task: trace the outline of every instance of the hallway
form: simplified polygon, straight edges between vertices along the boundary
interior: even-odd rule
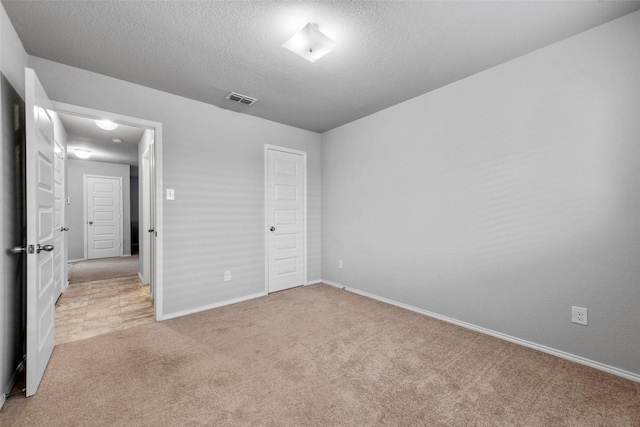
[[[79,340],[115,331],[154,322],[153,302],[150,300],[149,285],[143,285],[137,275],[127,270],[133,259],[112,259],[85,261],[70,264],[69,272],[70,282],[74,277],[85,279],[97,279],[70,284],[67,290],[60,298],[56,304],[55,324],[56,345]],[[107,278],[109,269],[113,277]]]

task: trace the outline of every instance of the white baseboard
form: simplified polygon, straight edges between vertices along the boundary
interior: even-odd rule
[[[182,311],[163,315],[161,320],[166,320],[170,319],[184,316],[220,307],[237,303],[261,297],[267,295],[265,292],[262,292],[237,298],[203,306],[192,309]]]
[[[129,254],[125,254],[120,257],[130,257],[133,255]]]
[[[88,259],[86,258],[80,258],[82,259],[78,259],[68,260],[67,263],[72,263],[81,261],[85,261]]]
[[[2,394],[0,394],[0,411],[6,400],[6,396],[11,393],[11,391],[15,385],[17,381],[19,376],[24,368],[25,362],[24,358],[17,366],[13,375]]]
[[[143,275],[139,272],[138,271],[138,276],[142,284],[147,285],[150,283],[145,283],[145,281]]]
[[[472,324],[425,310],[386,298],[382,297],[326,280],[322,280],[323,283],[358,294],[367,297],[412,311],[469,329],[498,338],[571,361],[619,376],[633,381],[640,382],[640,375],[632,372],[621,369],[546,346],[528,341]]]
[[[308,282],[303,286],[307,286],[317,284],[322,282],[322,279],[313,279],[313,280],[306,281]]]

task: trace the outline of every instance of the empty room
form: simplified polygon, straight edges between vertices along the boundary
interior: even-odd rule
[[[240,426],[414,425],[435,426],[640,426],[640,36],[640,1],[32,1],[0,0],[0,77],[2,242],[0,300],[0,426],[187,425]],[[128,277],[100,293],[136,292],[133,307],[102,301],[107,318],[64,321],[85,291],[68,280],[93,256],[109,262],[129,262]],[[130,143],[111,133],[103,145],[77,146],[83,139],[70,130],[79,119],[90,134],[101,124],[137,132]],[[132,153],[121,178],[102,169],[81,169],[124,147]],[[83,194],[102,210],[80,203]]]

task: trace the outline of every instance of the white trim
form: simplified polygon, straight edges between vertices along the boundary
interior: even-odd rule
[[[145,229],[149,230],[152,222],[151,213],[152,209],[151,205],[145,208],[144,200],[142,210],[139,214],[139,225],[146,225],[141,229],[143,230],[143,237],[139,242],[140,265],[144,265],[148,268],[142,268],[139,273],[141,282],[150,285],[150,293],[154,298],[151,282],[151,267],[147,264],[152,264],[151,253],[152,235],[148,232],[144,233]],[[139,169],[139,173],[143,172],[146,176],[149,172],[152,167],[150,156],[153,144],[149,144],[140,157]],[[147,176],[144,184],[139,192],[139,198],[143,198],[146,196],[151,197],[152,182],[145,182],[150,180],[150,176]],[[149,241],[148,246],[143,244],[148,237]],[[148,278],[145,280],[145,270],[148,270],[147,274]],[[146,210],[150,211],[145,215]]]
[[[125,255],[121,255],[121,257],[130,257],[133,255],[129,254],[123,254]]]
[[[89,233],[88,220],[88,204],[89,200],[87,183],[89,178],[111,179],[118,180],[119,184],[120,208],[119,212],[120,222],[120,230],[119,257],[123,257],[124,245],[124,190],[122,177],[115,176],[88,174],[83,174],[83,199],[84,197],[83,209],[85,230],[84,235],[84,255],[87,260],[88,258],[88,237]]]
[[[308,272],[307,244],[308,240],[307,226],[308,222],[307,205],[307,195],[308,191],[307,178],[307,152],[268,144],[264,144],[264,175],[265,219],[264,223],[265,235],[265,294],[269,294],[269,221],[268,174],[269,170],[268,165],[268,151],[273,150],[302,156],[303,160],[303,184],[304,188],[303,207],[303,214],[304,218],[303,229],[303,257],[304,261],[303,272],[303,285],[308,284],[307,276]]]
[[[162,124],[158,122],[80,106],[55,101],[51,101],[54,110],[56,111],[93,119],[109,119],[118,123],[140,127],[148,128],[154,131],[154,141],[153,145],[154,153],[154,167],[155,175],[153,178],[155,182],[156,194],[154,209],[155,216],[154,227],[157,235],[154,239],[155,243],[155,249],[153,266],[155,271],[152,275],[154,279],[155,300],[154,303],[154,316],[156,321],[162,320],[163,284],[163,201],[162,195],[163,189],[162,146]]]
[[[265,143],[264,152],[264,214],[265,215],[264,222],[264,228],[265,260],[265,266],[264,270],[265,276],[265,280],[264,284],[265,288],[265,294],[269,294],[269,237],[268,233],[269,225],[269,213],[268,209],[269,205],[268,188],[268,173],[269,169],[268,164],[268,145]]]
[[[61,221],[61,227],[65,227],[67,215],[67,205],[66,201],[67,197],[67,161],[68,157],[67,152],[67,137],[65,136],[63,145],[54,137],[54,142],[62,154],[60,171],[61,177],[61,193],[60,197],[61,205],[60,209]],[[62,273],[62,280],[60,294],[64,293],[68,287],[68,233],[64,233],[61,229],[62,234],[61,237],[62,246],[61,259],[62,265],[60,266]],[[58,156],[54,151],[54,163]],[[55,136],[56,123],[54,124],[54,136]],[[56,114],[57,121],[60,116]],[[55,198],[55,190],[54,192],[54,200]],[[58,121],[54,122],[57,123],[61,123]]]
[[[154,141],[153,146],[154,152],[153,170],[155,174],[153,178],[156,192],[153,205],[154,218],[154,239],[155,245],[153,255],[152,265],[154,270],[151,274],[153,279],[154,295],[155,318],[158,322],[163,319],[163,229],[163,179],[162,136],[162,123],[156,123],[154,130]]]
[[[84,258],[80,258],[82,259],[77,259],[69,260],[66,262],[70,263],[82,261],[86,261],[88,259]]]
[[[162,320],[166,320],[184,316],[193,314],[204,311],[221,307],[257,298],[262,297],[268,295],[262,292],[258,293],[236,298],[195,308],[168,314],[164,316]]]
[[[638,374],[569,353],[546,346],[525,340],[452,318],[438,314],[406,304],[365,292],[357,289],[344,286],[335,282],[322,280],[323,283],[361,295],[424,315],[469,329],[507,341],[549,354],[558,357],[616,375],[633,381],[640,382],[640,374]]]
[[[24,369],[26,360],[23,358],[16,368],[6,388],[0,396],[0,410],[6,401],[6,396],[10,394],[12,389],[16,384],[18,380],[20,375]]]
[[[304,286],[308,286],[317,284],[321,284],[322,283],[322,279],[314,279],[312,280],[308,280],[305,284]]]
[[[143,285],[147,285],[149,283],[145,283],[144,280],[144,279],[141,272],[138,272],[138,276],[140,281]]]

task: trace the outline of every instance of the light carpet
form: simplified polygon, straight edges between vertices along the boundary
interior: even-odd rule
[[[36,397],[9,399],[0,413],[0,425],[15,426],[165,426],[188,425],[235,426],[382,426],[640,426],[640,384],[568,361],[322,284],[275,293],[261,298],[184,317],[124,330],[56,347]]]
[[[68,274],[68,279],[70,284],[101,280],[137,275],[139,270],[139,257],[137,254],[129,257],[122,257],[106,258],[78,261],[69,263]]]

